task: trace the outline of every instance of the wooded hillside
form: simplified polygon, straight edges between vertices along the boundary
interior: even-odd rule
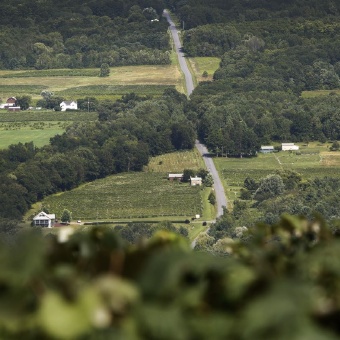
[[[32,68],[39,69],[98,67],[105,62],[110,66],[127,65],[160,64],[170,64],[169,51],[169,38],[167,34],[167,23],[161,16],[164,6],[162,0],[124,1],[107,0],[97,1],[76,1],[62,0],[57,2],[25,0],[26,1],[6,0],[1,3],[0,40],[0,69],[13,69]]]

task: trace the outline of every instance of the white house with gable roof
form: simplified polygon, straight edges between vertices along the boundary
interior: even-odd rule
[[[35,226],[47,227],[50,228],[54,225],[55,221],[55,214],[48,214],[42,211],[40,213],[36,215],[33,219],[33,222]]]
[[[78,109],[77,105],[77,101],[62,101],[64,102],[60,103],[61,111],[65,111],[69,109],[70,110],[76,110]]]

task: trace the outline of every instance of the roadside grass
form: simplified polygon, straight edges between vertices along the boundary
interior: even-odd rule
[[[48,90],[58,95],[63,94],[67,95],[70,100],[72,96],[103,95],[100,91],[101,86],[106,86],[111,90],[105,95],[109,98],[115,98],[131,91],[143,94],[159,95],[161,90],[157,87],[162,87],[175,86],[180,92],[182,87],[181,82],[181,76],[176,63],[169,65],[153,65],[131,66],[114,67],[110,68],[110,73],[109,77],[105,77],[93,76],[99,69],[85,69],[79,70],[75,69],[20,71],[12,71],[4,70],[0,71],[0,77],[4,78],[2,83],[7,85],[0,85],[0,97],[3,98],[24,94],[31,95],[34,100],[42,99],[40,94],[42,90]],[[133,86],[129,88],[123,86]],[[91,92],[97,90],[96,93]]]
[[[191,242],[194,241],[197,236],[202,232],[207,231],[205,230],[209,227],[207,226],[203,226],[203,224],[201,223],[192,223],[188,226],[187,227],[188,233],[188,237]]]
[[[167,218],[184,220],[191,217],[202,213],[202,205],[199,187],[192,187],[188,184],[167,181],[167,175],[163,173],[143,173],[126,173],[110,176],[106,178],[87,183],[71,191],[59,193],[45,198],[42,203],[48,206],[50,210],[60,216],[64,208],[68,209],[72,212],[73,220],[99,220],[103,221],[107,220],[147,218]],[[39,202],[35,207],[39,207]]]
[[[178,82],[176,88],[179,92],[187,94],[186,93],[186,84],[185,80],[184,75],[180,67],[178,59],[178,56],[174,48],[173,37],[172,39],[172,35],[169,31],[170,36],[170,40],[172,45],[171,58],[171,64],[176,66],[176,77],[178,80]]]
[[[208,198],[212,188],[208,187],[207,187],[203,189],[201,194],[202,194],[203,209],[202,218],[207,221],[210,221],[215,220],[217,212],[216,205],[215,206],[209,203]]]
[[[189,62],[197,80],[197,82],[207,81],[211,81],[213,79],[213,75],[215,71],[219,68],[220,58],[212,57],[196,57],[194,58],[189,58]],[[208,77],[203,77],[202,75],[204,71],[207,71],[208,75]]]
[[[307,144],[298,144],[301,149],[297,152],[282,152],[267,154],[259,154],[254,158],[215,158],[214,162],[218,171],[226,192],[227,197],[230,202],[238,198],[245,179],[251,177],[257,181],[266,176],[273,173],[278,170],[293,170],[301,174],[304,180],[327,176],[332,177],[340,177],[340,173],[339,169],[340,163],[340,152],[330,152],[329,147],[332,143],[320,143],[314,142]]]

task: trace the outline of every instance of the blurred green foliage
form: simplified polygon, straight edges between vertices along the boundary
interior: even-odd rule
[[[39,231],[20,232],[0,245],[0,339],[226,339],[339,339],[340,331],[337,321],[340,309],[340,244],[336,233],[317,218],[313,222],[286,215],[276,226],[260,225],[250,229],[247,242],[229,240],[221,244],[219,251],[212,254],[202,251],[192,251],[186,239],[167,231],[159,231],[148,240],[137,245],[130,245],[121,240],[111,229],[103,227],[92,228],[88,231],[75,233],[66,241],[51,234],[43,237]]]

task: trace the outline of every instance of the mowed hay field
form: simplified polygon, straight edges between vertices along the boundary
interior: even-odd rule
[[[47,90],[52,92],[56,95],[64,96],[67,99],[74,99],[86,96],[94,96],[100,99],[116,99],[129,92],[134,92],[141,94],[160,95],[166,87],[177,87],[180,91],[181,87],[181,74],[178,69],[177,65],[145,65],[141,66],[132,66],[116,67],[110,68],[110,75],[107,77],[99,77],[99,69],[87,69],[81,70],[75,69],[20,71],[16,71],[0,70],[0,97],[4,98],[26,94],[31,96],[35,100],[41,99],[40,94],[42,90]]]
[[[41,147],[48,144],[50,140],[50,138],[58,134],[62,134],[68,124],[63,122],[54,122],[38,123],[32,122],[30,123],[24,123],[8,124],[0,123],[0,149],[7,148],[9,145],[14,144],[30,142],[32,141],[36,147]]]
[[[43,200],[43,205],[49,206],[49,210],[59,216],[65,208],[72,211],[72,216],[74,220],[82,220],[93,221],[97,220],[106,221],[110,221],[120,219],[127,219],[162,217],[171,217],[175,219],[179,218],[184,220],[202,212],[200,193],[200,188],[196,187],[192,187],[187,183],[172,182],[167,180],[167,174],[163,173],[143,173],[126,173],[112,176],[85,184],[74,190],[50,196]]]
[[[299,152],[287,152],[289,151],[267,154],[258,154],[258,157],[252,158],[215,158],[214,161],[223,183],[228,197],[231,201],[235,199],[239,196],[240,190],[246,177],[251,177],[257,181],[261,178],[273,173],[278,170],[293,170],[301,174],[304,180],[327,176],[332,177],[340,177],[340,152],[332,152],[328,150],[331,143],[320,144],[316,143],[309,143],[308,146],[300,144],[300,148]]]
[[[92,121],[97,119],[97,113],[80,113],[45,111],[38,111],[32,112],[28,111],[20,112],[10,112],[4,111],[0,113],[0,149],[7,148],[10,144],[24,143],[33,141],[34,145],[40,147],[49,143],[50,138],[58,134],[62,134],[65,130],[67,126],[76,121]]]

